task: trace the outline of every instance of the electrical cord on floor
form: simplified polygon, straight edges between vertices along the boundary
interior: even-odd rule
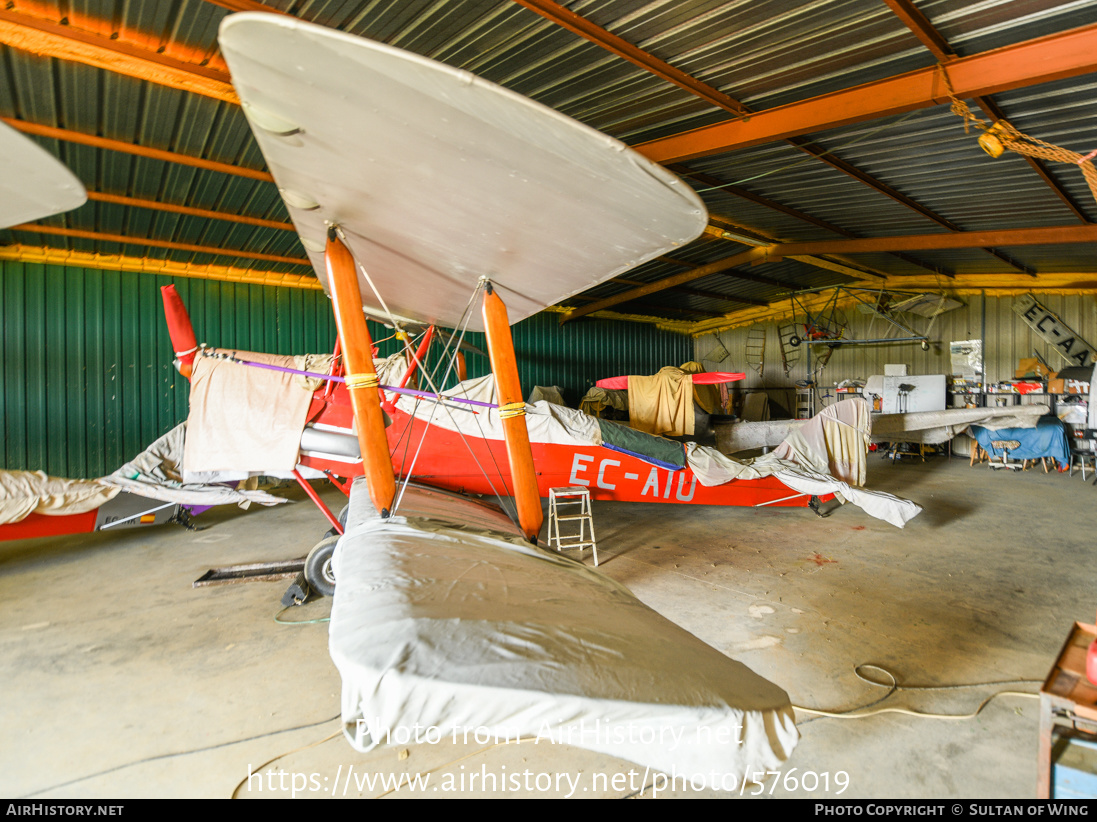
[[[870,710],[900,691],[938,691],[968,689],[978,687],[1017,684],[1042,684],[1043,680],[1022,679],[994,681],[955,685],[918,686],[914,685],[901,686],[893,673],[882,666],[864,662],[854,668],[855,675],[864,682],[875,686],[888,688],[887,694],[865,705],[844,711],[827,711],[793,705],[794,710],[812,714],[821,717],[843,719],[859,719],[887,713],[898,713],[923,718],[958,720],[966,720],[978,716],[987,705],[996,698],[1004,696],[1019,696],[1029,698],[1039,698],[1039,694],[1026,692],[1005,690],[996,692],[983,700],[973,712],[964,714],[944,714],[916,711],[904,708],[881,708]],[[861,673],[866,669],[872,669],[883,673],[891,680],[890,684],[875,681]]]
[[[325,623],[330,622],[330,617],[316,618],[316,619],[296,621],[282,620],[280,617],[288,611],[299,606],[291,605],[279,611],[273,618],[276,623],[282,625],[304,625]]]
[[[277,761],[289,755],[316,747],[341,735],[342,735],[342,728],[319,740],[282,753],[268,760],[255,768],[235,786],[229,798],[235,800],[241,787],[255,775],[259,775],[261,785],[262,777],[262,770]]]
[[[319,726],[340,718],[341,714],[316,722],[268,732],[241,739],[231,740],[225,742],[190,750],[163,754],[144,758],[120,765],[82,777],[40,789],[28,795],[24,798],[31,798],[55,790],[70,786],[132,767],[160,760],[180,757],[214,750],[290,732]]]

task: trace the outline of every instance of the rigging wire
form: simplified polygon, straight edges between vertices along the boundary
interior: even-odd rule
[[[444,343],[443,357],[433,371],[429,370],[425,363],[420,362],[411,346],[405,343],[413,358],[418,364],[428,385],[435,394],[442,396],[440,385],[444,385],[453,372],[456,364],[456,355],[467,331],[468,325],[471,321],[472,310],[475,300],[486,280],[482,277],[471,295],[462,313],[458,326]],[[410,466],[405,463],[404,476],[401,487],[393,506],[395,513],[414,474],[414,468],[439,405],[444,407],[455,427],[455,431],[461,439],[481,474],[488,483],[500,507],[514,524],[518,525],[516,511],[512,511],[487,470],[483,466],[453,415],[453,408],[440,402],[434,404],[427,422],[428,428],[424,429]],[[497,476],[502,480],[502,471],[489,446],[488,453],[492,460]],[[409,423],[404,453],[406,458],[413,434]],[[478,415],[473,417],[480,431],[482,439],[486,440]],[[437,370],[446,365],[440,382],[435,381]],[[421,400],[417,399],[412,413],[418,410]],[[444,354],[452,350],[453,355],[448,357]],[[390,312],[390,320],[395,321]],[[457,343],[452,343],[457,336]]]
[[[461,438],[481,473],[491,488],[500,506],[515,525],[518,525],[516,511],[512,514],[488,473],[481,464],[463,432],[459,428],[453,416],[453,409],[443,403],[436,403],[428,422],[428,426],[433,419],[439,405],[443,406],[450,417],[456,428],[456,432]],[[357,263],[357,267],[379,303],[393,328],[404,334],[404,343],[406,348],[410,348],[407,341],[407,336],[400,322],[388,307],[364,265]],[[470,311],[476,296],[487,282],[487,277],[481,277],[463,312],[460,325],[462,325],[458,347],[463,340],[471,316]],[[423,437],[417,450],[411,468],[405,470],[405,477],[402,489],[393,502],[392,513],[395,513],[411,478],[414,467],[414,461],[418,456],[429,428],[424,430]],[[427,380],[430,387],[437,395],[441,393],[437,388],[427,370],[423,367],[423,373]],[[504,478],[502,472],[490,447],[487,449],[500,479]],[[452,371],[456,357],[453,357],[444,377],[443,382],[447,379]],[[334,227],[340,236],[345,242],[346,235],[340,227]],[[483,439],[483,430],[478,417],[474,417]],[[416,358],[413,350],[412,357]],[[418,399],[415,406],[418,407]]]

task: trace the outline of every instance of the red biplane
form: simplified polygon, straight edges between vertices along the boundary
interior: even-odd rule
[[[541,495],[554,485],[586,485],[595,498],[714,504],[804,504],[811,496],[839,492],[901,526],[918,507],[850,486],[821,471],[818,442],[789,443],[787,456],[746,465],[712,451],[632,434],[564,409],[525,405],[508,325],[693,239],[707,223],[703,202],[680,179],[618,142],[503,88],[425,58],[281,15],[240,13],[226,17],[219,37],[239,98],[307,252],[332,299],[342,356],[320,374],[320,387],[285,394],[303,409],[297,435],[280,435],[269,459],[289,441],[289,469],[324,472],[350,493],[345,527],[327,512],[339,532],[330,562],[339,580],[332,606],[328,648],[343,680],[342,710],[346,739],[360,751],[382,744],[395,729],[468,727],[506,739],[568,733],[577,726],[606,729],[596,738],[580,734],[573,743],[671,773],[710,774],[713,787],[782,765],[798,739],[787,693],[653,612],[601,573],[535,545],[542,522]],[[426,342],[407,352],[430,391],[411,396],[409,373],[385,384],[378,375],[366,314],[400,329],[409,324],[485,331],[494,380],[493,396],[478,400],[467,382],[445,392],[422,368]],[[250,374],[311,370],[239,351],[227,358],[200,354],[184,310],[168,289],[168,316],[180,368],[193,377],[186,452],[204,440],[196,418],[225,404],[212,375],[229,372],[229,382],[247,383]],[[235,418],[228,440],[270,421],[281,398],[261,393],[261,413]],[[404,483],[414,476],[438,489],[514,497],[515,521],[472,497]],[[268,456],[261,448],[246,460],[216,456],[193,471],[252,470]],[[488,463],[509,469],[489,480],[479,468]],[[661,744],[669,732],[687,744]]]

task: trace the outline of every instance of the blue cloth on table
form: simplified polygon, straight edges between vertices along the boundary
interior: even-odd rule
[[[1060,466],[1066,467],[1069,463],[1069,447],[1064,424],[1056,417],[1048,415],[1040,418],[1035,428],[988,429],[981,426],[971,425],[971,432],[982,448],[993,456],[1001,456],[1001,450],[993,447],[991,441],[1016,441],[1020,446],[1015,449],[1009,449],[1009,457],[1017,459],[1039,459],[1045,457],[1053,457]]]

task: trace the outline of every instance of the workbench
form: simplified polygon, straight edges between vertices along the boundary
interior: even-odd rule
[[[1067,729],[1076,736],[1097,740],[1097,688],[1086,678],[1086,658],[1089,647],[1097,638],[1097,626],[1076,622],[1040,691],[1040,721],[1039,730],[1037,799],[1051,799],[1052,769],[1052,747],[1058,729]]]

